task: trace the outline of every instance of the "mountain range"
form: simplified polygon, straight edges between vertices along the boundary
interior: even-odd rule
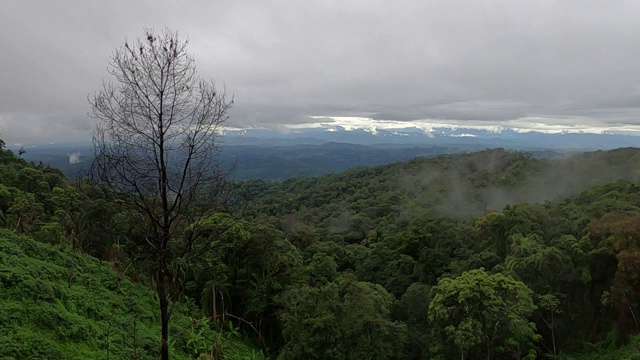
[[[290,129],[286,133],[267,129],[241,129],[225,131],[225,145],[270,145],[320,144],[330,142],[335,142],[365,145],[375,145],[388,144],[408,146],[420,145],[424,146],[445,145],[466,146],[482,148],[493,147],[501,147],[513,149],[542,149],[602,150],[623,147],[631,147],[640,145],[640,136],[626,134],[602,133],[588,133],[562,132],[554,133],[531,131],[523,132],[512,129],[494,129],[486,130],[473,128],[455,127],[437,127],[427,130],[414,127],[397,129],[357,128],[350,128],[339,126],[328,128],[322,127],[314,128]]]
[[[527,152],[535,157],[556,158],[587,151],[612,149],[623,147],[639,147],[640,136],[608,133],[597,134],[563,132],[559,133],[523,132],[510,129],[436,128],[427,131],[419,128],[387,129],[365,128],[352,128],[335,126],[330,128],[322,127],[298,129],[290,129],[286,132],[264,129],[227,129],[221,137],[222,151],[220,158],[224,164],[235,167],[233,174],[234,179],[253,179],[282,180],[295,177],[317,176],[340,172],[356,166],[373,166],[408,160],[419,156],[431,157],[443,154],[464,153],[493,148],[501,148]],[[9,149],[17,151],[21,148],[27,151],[22,155],[26,160],[45,163],[63,170],[66,176],[75,177],[80,169],[86,166],[91,158],[91,142],[68,142],[64,143],[8,145]]]

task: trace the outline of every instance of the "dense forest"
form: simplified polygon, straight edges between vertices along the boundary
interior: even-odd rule
[[[182,265],[181,296],[172,305],[170,351],[174,359],[633,359],[640,353],[640,196],[640,150],[629,148],[586,153],[562,159],[544,159],[501,149],[412,160],[374,167],[361,167],[328,176],[280,181],[249,180],[234,183],[224,202],[197,225],[184,229],[205,239],[198,254]],[[42,163],[29,163],[5,149],[0,150],[0,314],[0,359],[152,359],[158,357],[159,331],[156,298],[153,291],[152,262],[144,258],[145,237],[134,224],[139,221],[116,195],[66,177],[58,170]]]

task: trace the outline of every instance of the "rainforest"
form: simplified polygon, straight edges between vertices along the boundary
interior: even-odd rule
[[[498,149],[412,160],[374,167],[359,167],[326,176],[275,181],[257,180],[234,181],[223,206],[215,207],[198,226],[184,230],[198,232],[208,245],[182,265],[181,296],[172,305],[169,349],[175,359],[634,359],[640,350],[640,201],[640,150],[631,148],[585,153],[559,159],[540,159],[524,153]],[[0,162],[0,359],[154,359],[158,357],[159,320],[149,261],[140,258],[143,238],[133,223],[139,220],[117,198],[68,177],[46,164],[25,161],[8,149],[1,149]]]

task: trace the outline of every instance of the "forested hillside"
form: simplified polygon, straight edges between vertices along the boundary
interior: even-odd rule
[[[450,216],[459,219],[468,219],[492,210],[499,211],[506,205],[524,202],[540,202],[570,198],[593,186],[622,179],[636,183],[640,181],[640,151],[634,147],[609,151],[597,151],[560,159],[535,158],[528,154],[500,149],[453,155],[443,155],[432,158],[419,157],[409,161],[369,168],[363,167],[354,168],[342,173],[316,178],[299,178],[278,182],[255,180],[243,181],[239,187],[239,195],[249,200],[249,209],[259,209],[261,214],[280,215],[295,213],[302,222],[326,220],[322,215],[326,215],[335,223],[341,223],[340,219],[333,218],[332,214],[340,214],[344,223],[351,213],[374,219],[389,216],[396,222],[403,222],[405,218],[415,217],[417,212]],[[306,215],[311,212],[323,214],[318,216]],[[314,227],[320,223],[311,223]]]
[[[106,228],[120,222],[106,200],[79,190],[57,170],[47,166],[27,163],[0,147],[0,277],[0,359],[158,359],[160,327],[156,296],[143,270],[132,263],[123,250],[127,242]],[[175,304],[172,320],[172,338],[170,348],[173,359],[263,359],[262,353],[236,324],[224,318],[213,325],[210,317],[188,297]]]
[[[319,178],[293,179],[279,183],[248,181],[240,184],[238,192],[245,201],[247,215],[275,224],[302,253],[307,268],[326,273],[320,284],[336,284],[347,274],[355,274],[358,280],[380,285],[397,299],[391,313],[393,319],[408,326],[405,353],[406,358],[428,358],[437,354],[452,358],[465,354],[465,358],[509,358],[556,356],[563,352],[580,351],[585,343],[623,340],[637,331],[634,275],[625,273],[635,260],[639,229],[640,190],[633,184],[640,180],[640,151],[631,148],[589,153],[564,159],[537,159],[525,154],[497,149],[467,154],[424,158],[373,168],[356,168],[343,173]],[[505,291],[502,296],[490,301],[500,304],[492,311],[487,310],[489,294]],[[518,288],[517,301],[506,296]]]
[[[423,158],[371,168],[359,168],[319,178],[299,178],[281,182],[249,181],[238,183],[227,207],[218,207],[199,223],[182,230],[198,234],[203,241],[195,244],[196,255],[183,265],[182,293],[171,319],[173,358],[227,359],[453,359],[634,358],[640,326],[640,187],[640,152],[636,148],[589,153],[565,159],[547,160],[498,149],[460,155]],[[155,358],[159,349],[157,301],[153,296],[153,261],[144,257],[145,236],[133,225],[141,220],[130,213],[116,194],[73,182],[53,168],[27,163],[6,150],[0,152],[0,253],[0,358]]]

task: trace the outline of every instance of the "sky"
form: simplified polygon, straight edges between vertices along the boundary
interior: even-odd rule
[[[8,144],[89,140],[96,122],[88,117],[89,107],[87,97],[100,89],[103,80],[110,80],[107,70],[109,59],[115,49],[143,35],[143,28],[171,29],[190,39],[189,50],[195,57],[199,76],[213,79],[235,99],[228,126],[242,128],[267,128],[285,132],[307,127],[345,125],[360,127],[447,126],[533,130],[640,133],[640,1],[596,1],[582,0],[544,1],[438,1],[418,0],[322,1],[104,0],[0,0],[0,135]]]

